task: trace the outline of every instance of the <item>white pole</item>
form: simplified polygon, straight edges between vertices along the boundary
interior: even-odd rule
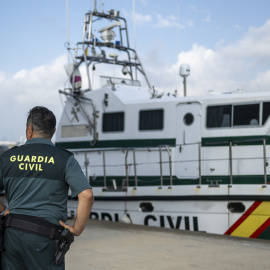
[[[136,19],[135,4],[135,0],[133,0],[133,17],[134,33],[134,46],[135,52],[137,52],[136,47]],[[135,72],[136,80],[138,79],[137,76],[137,68],[135,68]]]
[[[135,0],[133,0],[133,17],[134,31],[134,48],[136,52],[136,19],[135,4]]]
[[[69,2],[70,1],[66,0],[66,4],[67,16],[67,41],[68,49],[70,44],[69,41],[70,43],[69,28]],[[68,63],[70,63],[70,59],[69,50],[68,52],[68,56],[67,54],[68,58]]]

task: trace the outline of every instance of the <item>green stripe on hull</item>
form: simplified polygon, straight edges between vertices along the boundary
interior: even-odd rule
[[[137,186],[162,186],[160,185],[169,186],[170,184],[170,176],[163,176],[163,185],[159,176],[137,176]],[[263,175],[255,175],[253,176],[247,175],[245,176],[233,176],[232,184],[243,185],[261,185],[265,184]],[[201,185],[213,185],[217,184],[222,185],[230,185],[230,176],[203,176],[201,180]],[[113,188],[113,180],[115,180],[117,187],[121,188],[126,186],[126,176],[106,176],[106,186],[109,188]],[[199,178],[195,179],[180,179],[174,176],[172,178],[172,185],[178,186],[181,185],[199,185]],[[94,187],[104,187],[104,176],[99,176],[94,180],[90,178],[90,184]],[[135,187],[136,185],[134,176],[129,176],[128,182],[128,186]],[[269,175],[266,182],[270,182],[270,177]]]
[[[163,179],[163,185],[159,176],[138,176],[137,181],[137,186],[162,186],[160,185],[169,186],[170,184],[170,177],[168,176],[164,176]],[[124,176],[107,176],[106,179],[106,186],[109,188],[113,188],[113,180],[115,180],[118,189],[126,186],[126,177]],[[198,185],[199,182],[198,179],[192,180],[193,179],[186,180],[182,180],[175,177],[173,177],[172,180],[173,185]],[[98,176],[94,181],[90,177],[90,184],[94,187],[104,187],[104,177],[102,176]],[[136,186],[136,182],[134,177],[129,177],[128,182],[128,186],[134,187]]]
[[[243,184],[247,185],[254,184],[265,184],[264,175],[242,175],[240,176],[233,176],[232,179],[232,184],[236,184],[240,185]],[[202,184],[207,185],[212,181],[219,180],[218,183],[221,185],[229,185],[230,183],[230,177],[228,176],[203,176],[202,179]],[[270,180],[270,176],[267,176],[267,182]]]
[[[56,142],[56,145],[60,146],[67,149],[84,149],[107,148],[120,148],[143,147],[156,147],[164,145],[176,146],[176,138],[169,138],[167,139],[141,139],[119,140],[108,140],[98,141],[92,146],[92,141]],[[223,137],[206,137],[201,139],[202,146],[206,147],[213,146],[228,146],[231,142],[235,145],[262,145],[265,138],[266,144],[270,145],[270,136],[264,136],[245,136]]]
[[[270,144],[270,137],[268,136],[236,136],[234,137],[214,137],[202,138],[202,146],[229,146],[229,145],[231,141],[233,145],[262,145],[263,143],[263,141],[265,138],[266,144]]]
[[[83,149],[94,148],[92,149],[99,148],[121,148],[142,147],[157,147],[162,145],[166,145],[175,146],[176,142],[176,139],[142,139],[140,140],[114,140],[102,141],[98,141],[93,145],[92,146],[91,141],[87,141],[67,142],[57,142],[56,145],[60,146],[67,149]]]

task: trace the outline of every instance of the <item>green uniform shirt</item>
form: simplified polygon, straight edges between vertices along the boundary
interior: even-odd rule
[[[84,190],[91,188],[78,163],[72,153],[55,146],[50,140],[43,138],[33,138],[20,147],[12,148],[0,156],[0,189],[5,189],[6,195],[11,213],[18,214],[30,215],[44,218],[53,223],[59,224],[59,220],[66,221],[67,217],[67,205],[68,191],[70,187],[72,197],[74,197]]]

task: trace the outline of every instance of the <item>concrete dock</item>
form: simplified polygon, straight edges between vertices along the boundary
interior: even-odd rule
[[[198,270],[217,270],[222,269],[231,270],[261,270],[270,268],[270,241],[253,239],[239,238],[226,236],[210,235],[198,232],[191,232],[160,228],[117,223],[106,221],[89,220],[85,230],[82,235],[75,240],[66,256],[66,270],[113,270],[177,270],[181,269],[190,270],[194,269]]]

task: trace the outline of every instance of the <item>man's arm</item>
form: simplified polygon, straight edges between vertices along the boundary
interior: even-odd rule
[[[5,215],[9,214],[9,208],[4,204],[0,201],[0,217],[1,215]]]
[[[0,213],[1,213],[6,209],[6,205],[4,204],[0,201]]]
[[[77,215],[73,226],[68,225],[61,221],[59,221],[60,225],[70,230],[70,232],[74,234],[75,236],[79,236],[83,231],[85,227],[86,223],[89,218],[92,207],[94,201],[94,197],[92,191],[92,189],[87,189],[78,194],[78,198]]]

